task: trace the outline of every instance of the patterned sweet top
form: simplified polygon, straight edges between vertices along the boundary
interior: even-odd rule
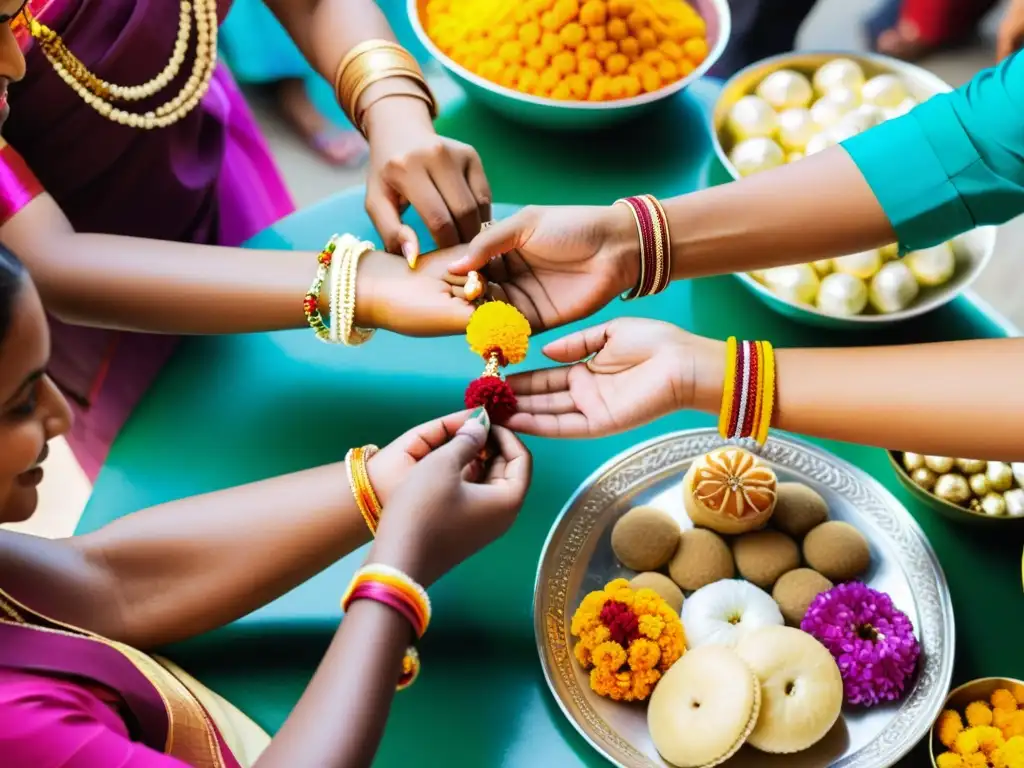
[[[696,501],[713,511],[740,520],[762,514],[774,506],[776,498],[777,479],[773,470],[752,454],[740,448],[729,446],[712,451],[697,460],[693,484],[693,494]]]

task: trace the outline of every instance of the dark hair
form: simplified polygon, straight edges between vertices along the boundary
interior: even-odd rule
[[[5,338],[12,318],[15,303],[24,284],[25,269],[21,261],[12,253],[0,244],[0,342]]]

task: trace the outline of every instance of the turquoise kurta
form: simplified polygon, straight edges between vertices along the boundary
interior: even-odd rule
[[[913,250],[934,245],[980,225],[1001,224],[1024,212],[1024,56],[1016,53],[998,66],[982,71],[960,89],[934,97],[908,113],[842,143],[861,171],[894,227],[902,250]]]

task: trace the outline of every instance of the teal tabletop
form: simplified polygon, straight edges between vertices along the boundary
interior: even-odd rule
[[[84,532],[144,506],[336,460],[353,444],[385,443],[412,425],[460,408],[463,386],[481,367],[462,339],[414,340],[381,333],[363,348],[340,350],[318,343],[309,331],[187,340],[141,404],[114,445],[79,528]],[[557,513],[579,483],[608,458],[638,442],[670,430],[711,425],[711,417],[680,412],[625,435],[590,441],[528,440],[535,457],[535,479],[522,513],[509,535],[441,580],[433,590],[435,619],[423,645],[424,673],[414,687],[398,696],[376,764],[382,766],[600,766],[605,762],[567,723],[548,692],[539,666],[531,614],[533,580],[541,545]],[[439,130],[479,147],[498,199],[515,203],[608,202],[626,193],[650,192],[667,197],[723,180],[713,163],[705,121],[719,86],[706,80],[668,103],[646,123],[588,137],[548,136],[510,125],[458,97],[447,100]],[[338,598],[362,555],[356,552],[315,579],[237,623],[172,649],[177,660],[273,732],[297,700],[340,619]],[[1019,640],[1024,633],[1020,578],[1021,534],[961,528],[922,507],[896,482],[883,450],[827,442],[826,447],[880,479],[914,515],[935,547],[950,584],[957,625],[956,681],[985,675],[1024,676]],[[771,312],[730,276],[675,284],[661,296],[627,305],[618,301],[585,324],[628,313],[667,320],[702,335],[768,338],[780,346],[885,343],[1000,336],[1008,332],[996,317],[968,298],[961,299],[929,316],[869,337],[800,326]],[[333,231],[374,237],[357,189],[292,216],[252,240],[252,247],[316,249]],[[541,338],[521,369],[542,365]],[[305,429],[312,408],[318,409],[318,440]],[[928,764],[920,748],[906,765]],[[514,207],[499,204],[496,216],[507,216]]]

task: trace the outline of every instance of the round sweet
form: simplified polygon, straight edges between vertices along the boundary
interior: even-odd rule
[[[911,96],[903,80],[897,76],[889,74],[881,74],[866,81],[861,90],[863,101],[881,108],[895,108]]]
[[[1007,515],[1007,504],[1002,494],[995,492],[990,492],[981,499],[981,507],[983,512],[987,515],[995,517]]]
[[[907,265],[902,261],[892,261],[884,264],[872,279],[869,288],[869,301],[878,312],[885,314],[899,311],[909,306],[919,294],[919,285]]]
[[[667,671],[654,690],[648,703],[647,720],[652,740],[660,755],[667,761],[680,768],[711,768],[725,761],[741,747],[758,720],[761,701],[759,683],[749,667],[730,649],[710,646],[689,651]]]
[[[932,491],[937,497],[954,504],[962,505],[967,503],[971,497],[971,492],[968,480],[959,474],[945,474],[937,477]]]
[[[1024,489],[1020,488],[1014,488],[1004,493],[1003,497],[1005,501],[1007,514],[1011,517],[1024,517]]]
[[[675,552],[680,536],[680,527],[674,518],[666,512],[655,507],[641,506],[628,511],[615,523],[611,536],[611,545],[614,553],[620,562],[628,568],[638,571],[656,570],[666,564]]]
[[[840,272],[827,275],[822,279],[816,300],[816,304],[819,310],[829,315],[846,317],[861,314],[868,303],[868,289],[863,280],[852,275]]]
[[[782,69],[769,75],[757,86],[756,93],[776,110],[784,110],[809,106],[814,94],[812,85],[806,76],[793,70]]]
[[[784,111],[778,117],[779,128],[778,139],[783,148],[789,151],[803,151],[811,137],[817,133],[819,128],[811,117],[811,113],[806,108],[792,108]]]
[[[683,483],[684,505],[692,523],[721,533],[736,534],[761,528],[767,523],[775,508],[777,479],[773,470],[754,455],[738,447],[727,446],[712,451],[694,461],[685,475]]]
[[[763,589],[770,589],[782,575],[800,566],[800,551],[795,541],[781,532],[773,530],[762,530],[741,535],[733,543],[733,554],[737,569],[743,578]]]
[[[843,582],[855,578],[867,570],[871,562],[870,548],[864,536],[850,524],[839,521],[828,521],[814,528],[806,536],[803,543],[803,556],[808,565],[833,582]]]
[[[631,589],[635,591],[642,589],[651,589],[661,597],[677,614],[681,611],[684,600],[683,593],[669,577],[657,572],[645,572],[637,575],[629,583]]]
[[[812,79],[813,84],[818,93],[825,94],[837,88],[847,88],[859,92],[865,81],[863,70],[855,61],[847,58],[838,58],[830,61],[820,67],[815,73]]]
[[[905,452],[903,455],[903,465],[909,472],[925,466],[925,455],[909,452]]]
[[[825,522],[828,518],[828,506],[824,498],[816,491],[803,483],[793,482],[778,483],[776,508],[772,518],[772,525],[797,540],[801,539],[813,528]]]
[[[807,304],[811,304],[815,301],[820,285],[820,280],[814,268],[808,264],[798,264],[771,268],[764,271],[764,282],[777,296],[792,302]]]
[[[832,259],[821,259],[810,263],[820,277],[824,277],[833,272]]]
[[[773,139],[761,137],[747,139],[736,145],[730,154],[730,159],[739,174],[744,177],[783,165],[785,161],[785,155],[781,147]]]
[[[886,120],[897,118],[906,114],[916,107],[919,103],[913,98],[907,98],[894,108],[886,109],[883,110],[884,118]]]
[[[772,594],[787,624],[795,627],[799,626],[811,603],[817,595],[834,587],[833,583],[813,569],[807,568],[797,568],[781,576],[775,585]]]
[[[864,280],[870,279],[878,272],[882,265],[882,260],[878,250],[871,250],[834,258],[833,263],[835,271],[851,275]]]
[[[905,258],[908,267],[920,285],[932,287],[941,285],[949,281],[954,275],[956,264],[955,255],[949,243],[943,243],[933,247],[909,253]]]
[[[820,128],[827,129],[837,125],[843,117],[857,108],[860,104],[859,98],[855,92],[848,89],[840,89],[829,93],[814,102],[810,108],[811,117]]]
[[[921,466],[911,472],[911,479],[919,486],[928,491],[932,490],[936,484],[937,478],[936,474],[926,467]]]
[[[943,474],[951,472],[955,465],[955,459],[948,457],[929,455],[924,457],[924,465],[937,474]]]
[[[805,148],[805,156],[810,156],[830,147],[835,145],[834,139],[826,132],[821,132],[811,137]]]
[[[884,246],[879,249],[880,254],[882,257],[884,263],[899,258],[899,245],[894,243]]]
[[[959,458],[954,460],[957,468],[966,475],[972,475],[985,472],[987,468],[987,462],[984,460]]]
[[[782,625],[784,620],[779,608],[770,595],[752,584],[738,579],[725,579],[706,586],[695,592],[685,601],[681,616],[690,649],[705,645],[718,645],[733,646],[747,633],[765,626]]]
[[[778,119],[775,111],[769,103],[758,96],[747,95],[741,98],[734,104],[728,115],[727,124],[736,140],[741,141],[753,138],[769,138],[775,135],[778,128]]]
[[[1003,492],[1009,490],[1013,485],[1014,479],[1012,467],[1004,462],[994,461],[987,462],[986,475],[989,487],[994,491]]]
[[[1011,471],[1017,484],[1024,487],[1024,462],[1015,462],[1011,464]]]
[[[679,545],[668,566],[669,573],[673,582],[686,591],[693,591],[719,580],[732,578],[735,572],[732,553],[724,540],[716,534],[706,529],[697,528],[684,531],[679,538]]]
[[[829,651],[810,635],[792,627],[765,627],[744,637],[736,647],[736,652],[753,670],[761,685],[762,707],[755,727],[748,737],[748,744],[764,752],[782,754],[795,753],[811,747],[826,735],[840,717],[843,700],[843,683],[839,668]]]

